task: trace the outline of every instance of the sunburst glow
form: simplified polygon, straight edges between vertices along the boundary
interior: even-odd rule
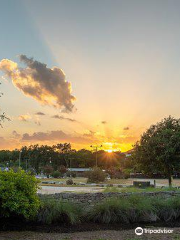
[[[109,153],[112,153],[114,151],[111,149],[105,150]]]

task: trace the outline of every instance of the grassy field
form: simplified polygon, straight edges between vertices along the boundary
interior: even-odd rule
[[[121,188],[115,187],[109,187],[105,188],[103,192],[116,192],[129,193],[144,192],[153,192],[168,191],[176,191],[180,192],[180,189],[174,188],[164,187],[166,188],[155,188],[151,187],[143,189],[139,188],[131,187],[125,187]]]
[[[111,184],[123,184],[132,185],[133,183],[133,181],[138,181],[136,180],[142,181],[140,180],[144,181],[148,181],[150,180],[153,184],[154,179],[133,179],[129,178],[130,179],[114,179],[108,180],[108,183]],[[167,185],[168,187],[168,180],[166,179],[155,179],[156,180],[156,184]],[[174,179],[173,182],[173,186],[180,186],[180,179]]]
[[[143,180],[147,181],[150,180],[152,184],[154,179],[132,179],[128,178],[130,179],[113,179],[107,180],[104,182],[102,183],[107,184],[119,184],[132,185],[134,180],[136,181],[137,180],[143,181]],[[45,178],[47,179],[42,179],[40,185],[43,182],[49,181],[60,182],[64,183],[63,186],[67,183],[65,182],[70,178]],[[78,177],[76,178],[72,178],[73,182],[77,184],[76,186],[77,186],[81,185],[78,183],[87,183],[87,178],[82,177]],[[157,185],[161,185],[168,186],[168,180],[166,179],[156,179],[156,183]],[[174,179],[173,182],[173,186],[180,186],[180,179]]]
[[[44,178],[46,179],[41,179],[41,183],[45,181],[50,181],[61,182],[66,183],[67,180],[71,178]],[[73,182],[78,183],[82,182],[83,183],[87,183],[87,178],[82,177],[78,177],[76,178],[72,178]]]
[[[57,186],[61,186],[63,185],[63,187],[67,187],[65,186],[70,187],[68,186],[75,187],[83,187],[84,185],[79,184],[82,183],[87,183],[87,178],[79,177],[75,178],[72,178],[73,182],[77,185],[66,185],[66,181],[70,178],[51,178],[41,179],[40,186],[52,186],[56,187]],[[42,183],[45,182],[52,182],[50,181],[57,182],[57,184],[52,184]],[[63,184],[59,184],[60,183],[61,183]]]

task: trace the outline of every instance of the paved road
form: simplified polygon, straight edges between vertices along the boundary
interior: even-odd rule
[[[46,186],[41,186],[41,189],[38,190],[38,193],[45,194],[51,194],[65,192],[69,192],[86,193],[101,192],[105,189],[101,187],[83,187],[85,186],[81,187],[62,187]]]

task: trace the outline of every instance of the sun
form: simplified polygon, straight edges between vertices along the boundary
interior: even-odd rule
[[[114,151],[111,149],[105,150],[109,153],[112,153]]]

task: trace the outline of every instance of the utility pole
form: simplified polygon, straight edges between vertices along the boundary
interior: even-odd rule
[[[94,148],[96,156],[96,167],[98,167],[98,156],[97,155],[98,149],[102,148],[102,145],[97,146],[99,145],[92,146],[94,145],[89,146],[92,148]]]
[[[70,174],[70,178],[72,177],[72,173],[71,175],[72,169],[71,170],[72,166],[72,163],[73,157],[70,156],[69,159],[69,164]]]
[[[19,169],[21,166],[21,156],[22,150],[20,150],[19,155]]]
[[[30,160],[26,158],[26,171],[27,173],[28,165],[28,160]]]

